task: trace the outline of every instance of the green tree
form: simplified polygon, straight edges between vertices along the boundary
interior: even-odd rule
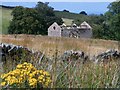
[[[62,24],[62,19],[58,17],[56,17],[54,13],[54,9],[53,8],[48,6],[49,3],[45,3],[39,2],[38,3],[35,8],[25,8],[21,6],[15,7],[11,14],[13,15],[13,18],[11,22],[10,21],[10,26],[8,28],[8,32],[11,34],[36,34],[47,35],[47,30],[50,25],[54,22],[57,22],[58,24]]]
[[[109,26],[109,30],[108,37],[109,39],[118,40],[120,41],[120,1],[116,2],[109,3],[111,4],[108,6],[109,11],[108,12],[107,11],[105,15],[106,19],[106,22]]]
[[[55,22],[57,22],[60,26],[63,22],[62,19],[59,17],[55,16],[54,8],[53,8],[49,6],[48,7],[49,3],[48,2],[44,3],[42,2],[38,2],[35,8],[38,12],[40,16],[42,16],[44,20],[44,28],[47,30],[50,25]],[[47,35],[47,32],[46,33]]]
[[[34,9],[26,8],[19,6],[15,8],[12,13],[13,17],[12,22],[11,20],[10,25],[8,29],[8,30],[10,34],[23,34],[21,33],[28,34],[40,34],[38,33],[44,34],[43,31],[44,33],[44,28],[42,22],[43,22],[42,18],[38,18],[38,12]]]
[[[86,15],[88,14],[84,11],[82,11],[78,14]]]
[[[92,28],[94,29],[93,32],[95,34],[93,34],[95,38],[109,39],[114,40],[119,40],[120,42],[120,1],[118,2],[113,2],[109,4],[108,8],[109,10],[103,15],[102,15],[98,18],[99,17],[95,18],[94,16],[90,17],[94,19],[91,20],[94,20],[92,21],[98,25]]]

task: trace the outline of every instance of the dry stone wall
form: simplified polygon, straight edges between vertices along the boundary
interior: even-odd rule
[[[1,43],[0,46],[0,56],[2,57],[1,60],[1,61],[6,62],[6,60],[21,61],[19,60],[24,61],[30,61],[39,60],[43,55],[43,53],[39,51],[35,52],[34,50],[29,50],[31,49],[22,46],[12,45],[14,44]]]
[[[44,54],[43,53],[39,51],[35,52],[34,50],[29,50],[31,49],[22,46],[12,45],[14,44],[1,43],[0,46],[0,57],[2,57],[1,59],[4,63],[6,60],[10,60],[10,59],[14,61],[31,61],[31,60],[33,61],[38,60],[39,63],[41,60],[44,56]],[[115,60],[120,60],[120,51],[112,49],[108,50],[104,52],[97,54],[99,55],[93,56],[91,60],[90,59],[89,54],[88,56],[85,52],[81,51],[77,51],[71,50],[66,51],[61,55],[59,59],[63,61],[74,61],[78,60],[84,63],[88,61],[91,61],[96,63],[103,62],[107,62],[114,59]]]

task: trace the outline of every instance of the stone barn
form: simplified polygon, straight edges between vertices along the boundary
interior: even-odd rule
[[[61,28],[55,21],[48,29],[48,36],[50,36],[61,37]]]
[[[84,21],[83,23],[78,26],[74,23],[70,25],[69,26],[63,23],[63,24],[59,26],[55,21],[48,29],[48,36],[64,37],[68,37],[81,38],[91,38],[92,36],[92,28],[88,23]]]
[[[80,26],[79,30],[78,28],[79,35],[78,33],[79,37],[86,38],[91,38],[93,33],[92,32],[92,28],[88,23],[84,21]]]

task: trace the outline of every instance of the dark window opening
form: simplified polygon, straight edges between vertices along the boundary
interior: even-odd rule
[[[56,28],[54,25],[53,29],[55,30]]]

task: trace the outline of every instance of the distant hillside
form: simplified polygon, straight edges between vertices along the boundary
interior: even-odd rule
[[[7,8],[9,7],[5,8],[7,7],[0,7],[0,9],[1,13],[0,11],[1,18],[0,16],[0,21],[2,21],[2,23],[0,23],[0,27],[2,27],[2,30],[0,30],[0,33],[7,34],[8,33],[8,29],[9,23],[12,18],[11,14],[12,10],[12,8]]]
[[[78,14],[69,12],[61,11],[55,11],[55,15],[62,18],[66,25],[70,25],[72,22],[73,21],[74,21],[78,24],[82,23],[83,21],[87,21],[89,24],[90,22],[89,21],[91,21],[89,16]],[[2,21],[2,25],[1,23],[0,25],[2,28],[2,30],[1,30],[3,34],[7,34],[7,29],[9,25],[9,23],[12,18],[11,14],[12,10],[14,7],[8,6],[6,6],[0,5],[0,10],[1,10],[0,14],[2,15],[0,19]]]
[[[11,14],[12,10],[14,7],[8,6],[4,6],[0,5],[0,11],[1,9],[0,15],[2,15],[0,19],[2,22],[0,25],[2,28],[2,30],[0,30],[1,32],[0,33],[7,34],[8,33],[7,29],[8,31],[7,27],[8,29],[9,23],[12,18]],[[59,11],[55,11],[55,14],[60,17],[63,18],[63,22],[64,20],[66,24],[70,24],[73,20],[73,18],[77,16],[78,18],[79,16],[78,14],[70,13],[65,14],[67,13],[65,12]],[[68,19],[69,16],[71,19]]]
[[[75,13],[62,11],[55,11],[55,15],[62,18],[75,19],[79,19],[81,17],[89,17],[87,16]],[[8,6],[0,5],[0,8],[7,9],[12,9],[16,7],[12,6]]]
[[[72,12],[65,12],[65,11],[55,11],[55,15],[64,19],[64,20],[62,20],[69,23],[68,21],[74,21],[77,25],[80,25],[82,22],[86,21],[86,22],[88,22],[90,25],[93,26],[93,19],[91,18],[91,16],[88,16],[88,15],[82,15],[82,14],[72,13]],[[67,21],[66,20],[67,20]]]
[[[74,20],[74,19],[62,18],[63,22],[67,25],[71,25]]]
[[[56,15],[62,18],[74,19],[78,19],[82,17],[87,18],[88,16],[75,13],[62,11],[55,11],[55,15]]]

